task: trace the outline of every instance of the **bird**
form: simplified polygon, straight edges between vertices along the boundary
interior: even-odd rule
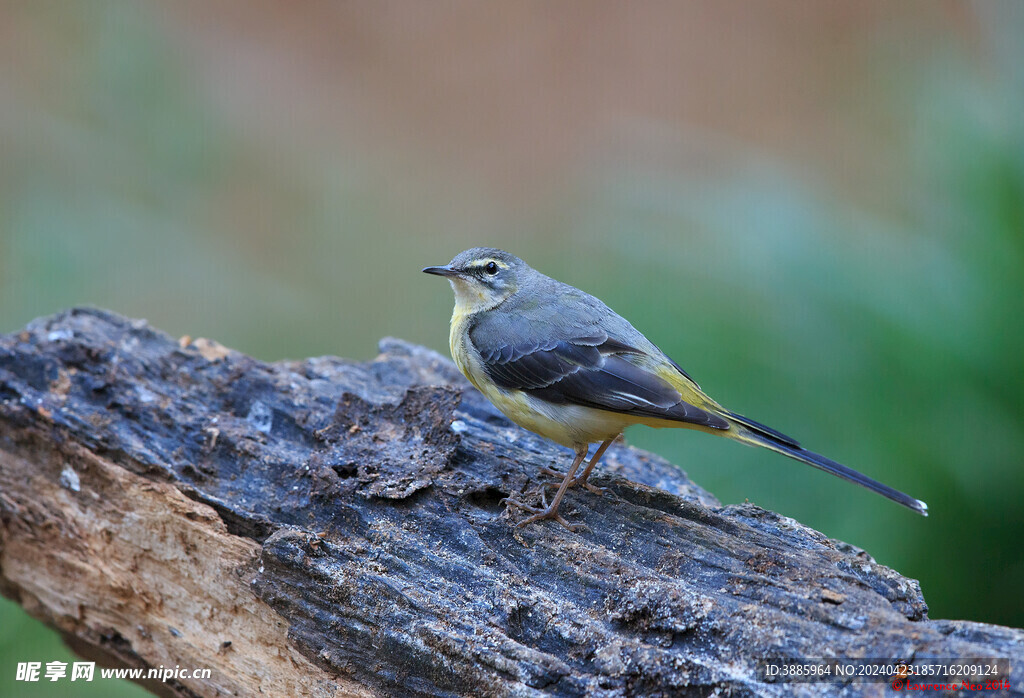
[[[576,452],[566,473],[543,468],[543,474],[563,476],[549,505],[541,488],[541,506],[534,507],[508,496],[503,502],[527,514],[517,527],[551,518],[573,532],[581,526],[566,520],[558,511],[567,490],[579,486],[599,495],[605,492],[587,481],[606,450],[631,425],[642,424],[658,428],[688,428],[774,451],[874,491],[926,517],[927,504],[806,448],[787,435],[729,410],[708,396],[689,374],[629,322],[591,294],[542,274],[514,255],[496,248],[477,247],[460,252],[447,265],[425,267],[422,272],[448,278],[456,299],[450,325],[450,352],[458,368],[479,391],[514,423]],[[594,442],[600,444],[582,472],[576,474]]]

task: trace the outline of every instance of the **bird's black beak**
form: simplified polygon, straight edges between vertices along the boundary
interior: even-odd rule
[[[447,277],[455,276],[458,272],[449,265],[443,266],[433,266],[424,268],[422,271],[429,274]]]

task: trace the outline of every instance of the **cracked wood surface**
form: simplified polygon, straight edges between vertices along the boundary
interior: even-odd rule
[[[384,339],[379,357],[366,363],[329,357],[266,364],[203,339],[176,341],[142,323],[99,310],[76,309],[33,322],[23,331],[0,337],[0,591],[60,632],[83,655],[122,665],[210,667],[212,678],[144,685],[163,695],[711,695],[886,695],[886,683],[790,684],[762,682],[755,671],[758,658],[844,656],[889,658],[1010,657],[1010,694],[1024,695],[1024,631],[965,621],[930,620],[918,585],[854,548],[752,504],[724,507],[668,462],[621,444],[612,445],[593,479],[608,495],[571,491],[565,509],[588,528],[576,534],[550,523],[512,530],[499,499],[537,490],[539,466],[565,467],[568,452],[510,424],[465,382],[448,360],[425,348]]]

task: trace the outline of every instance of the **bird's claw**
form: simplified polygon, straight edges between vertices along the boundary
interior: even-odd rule
[[[548,507],[532,515],[516,524],[515,528],[521,528],[529,524],[546,519],[552,519],[564,527],[571,532],[577,532],[585,526],[582,524],[575,524],[569,522],[559,514],[556,508]]]
[[[531,515],[516,524],[515,528],[521,528],[531,523],[547,519],[552,519],[567,529],[572,532],[577,532],[586,526],[582,524],[573,524],[568,521],[558,513],[558,508],[553,506],[548,506],[542,492],[542,498],[545,504],[543,507],[533,507],[511,498],[506,498],[500,501],[508,507],[513,506],[523,511],[530,513]]]
[[[546,508],[546,499],[544,500],[545,506],[541,507],[533,507],[511,497],[507,497],[500,500],[498,504],[503,504],[507,507],[515,507],[523,511],[535,514],[544,511]]]

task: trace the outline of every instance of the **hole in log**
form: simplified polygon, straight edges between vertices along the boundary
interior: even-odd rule
[[[485,488],[472,491],[468,494],[468,500],[470,504],[479,508],[496,513],[502,510],[501,500],[509,496],[508,493],[501,491],[498,487],[489,486]]]
[[[358,472],[358,467],[356,463],[350,462],[348,463],[332,465],[331,467],[340,478],[345,479],[351,478],[357,476]]]

